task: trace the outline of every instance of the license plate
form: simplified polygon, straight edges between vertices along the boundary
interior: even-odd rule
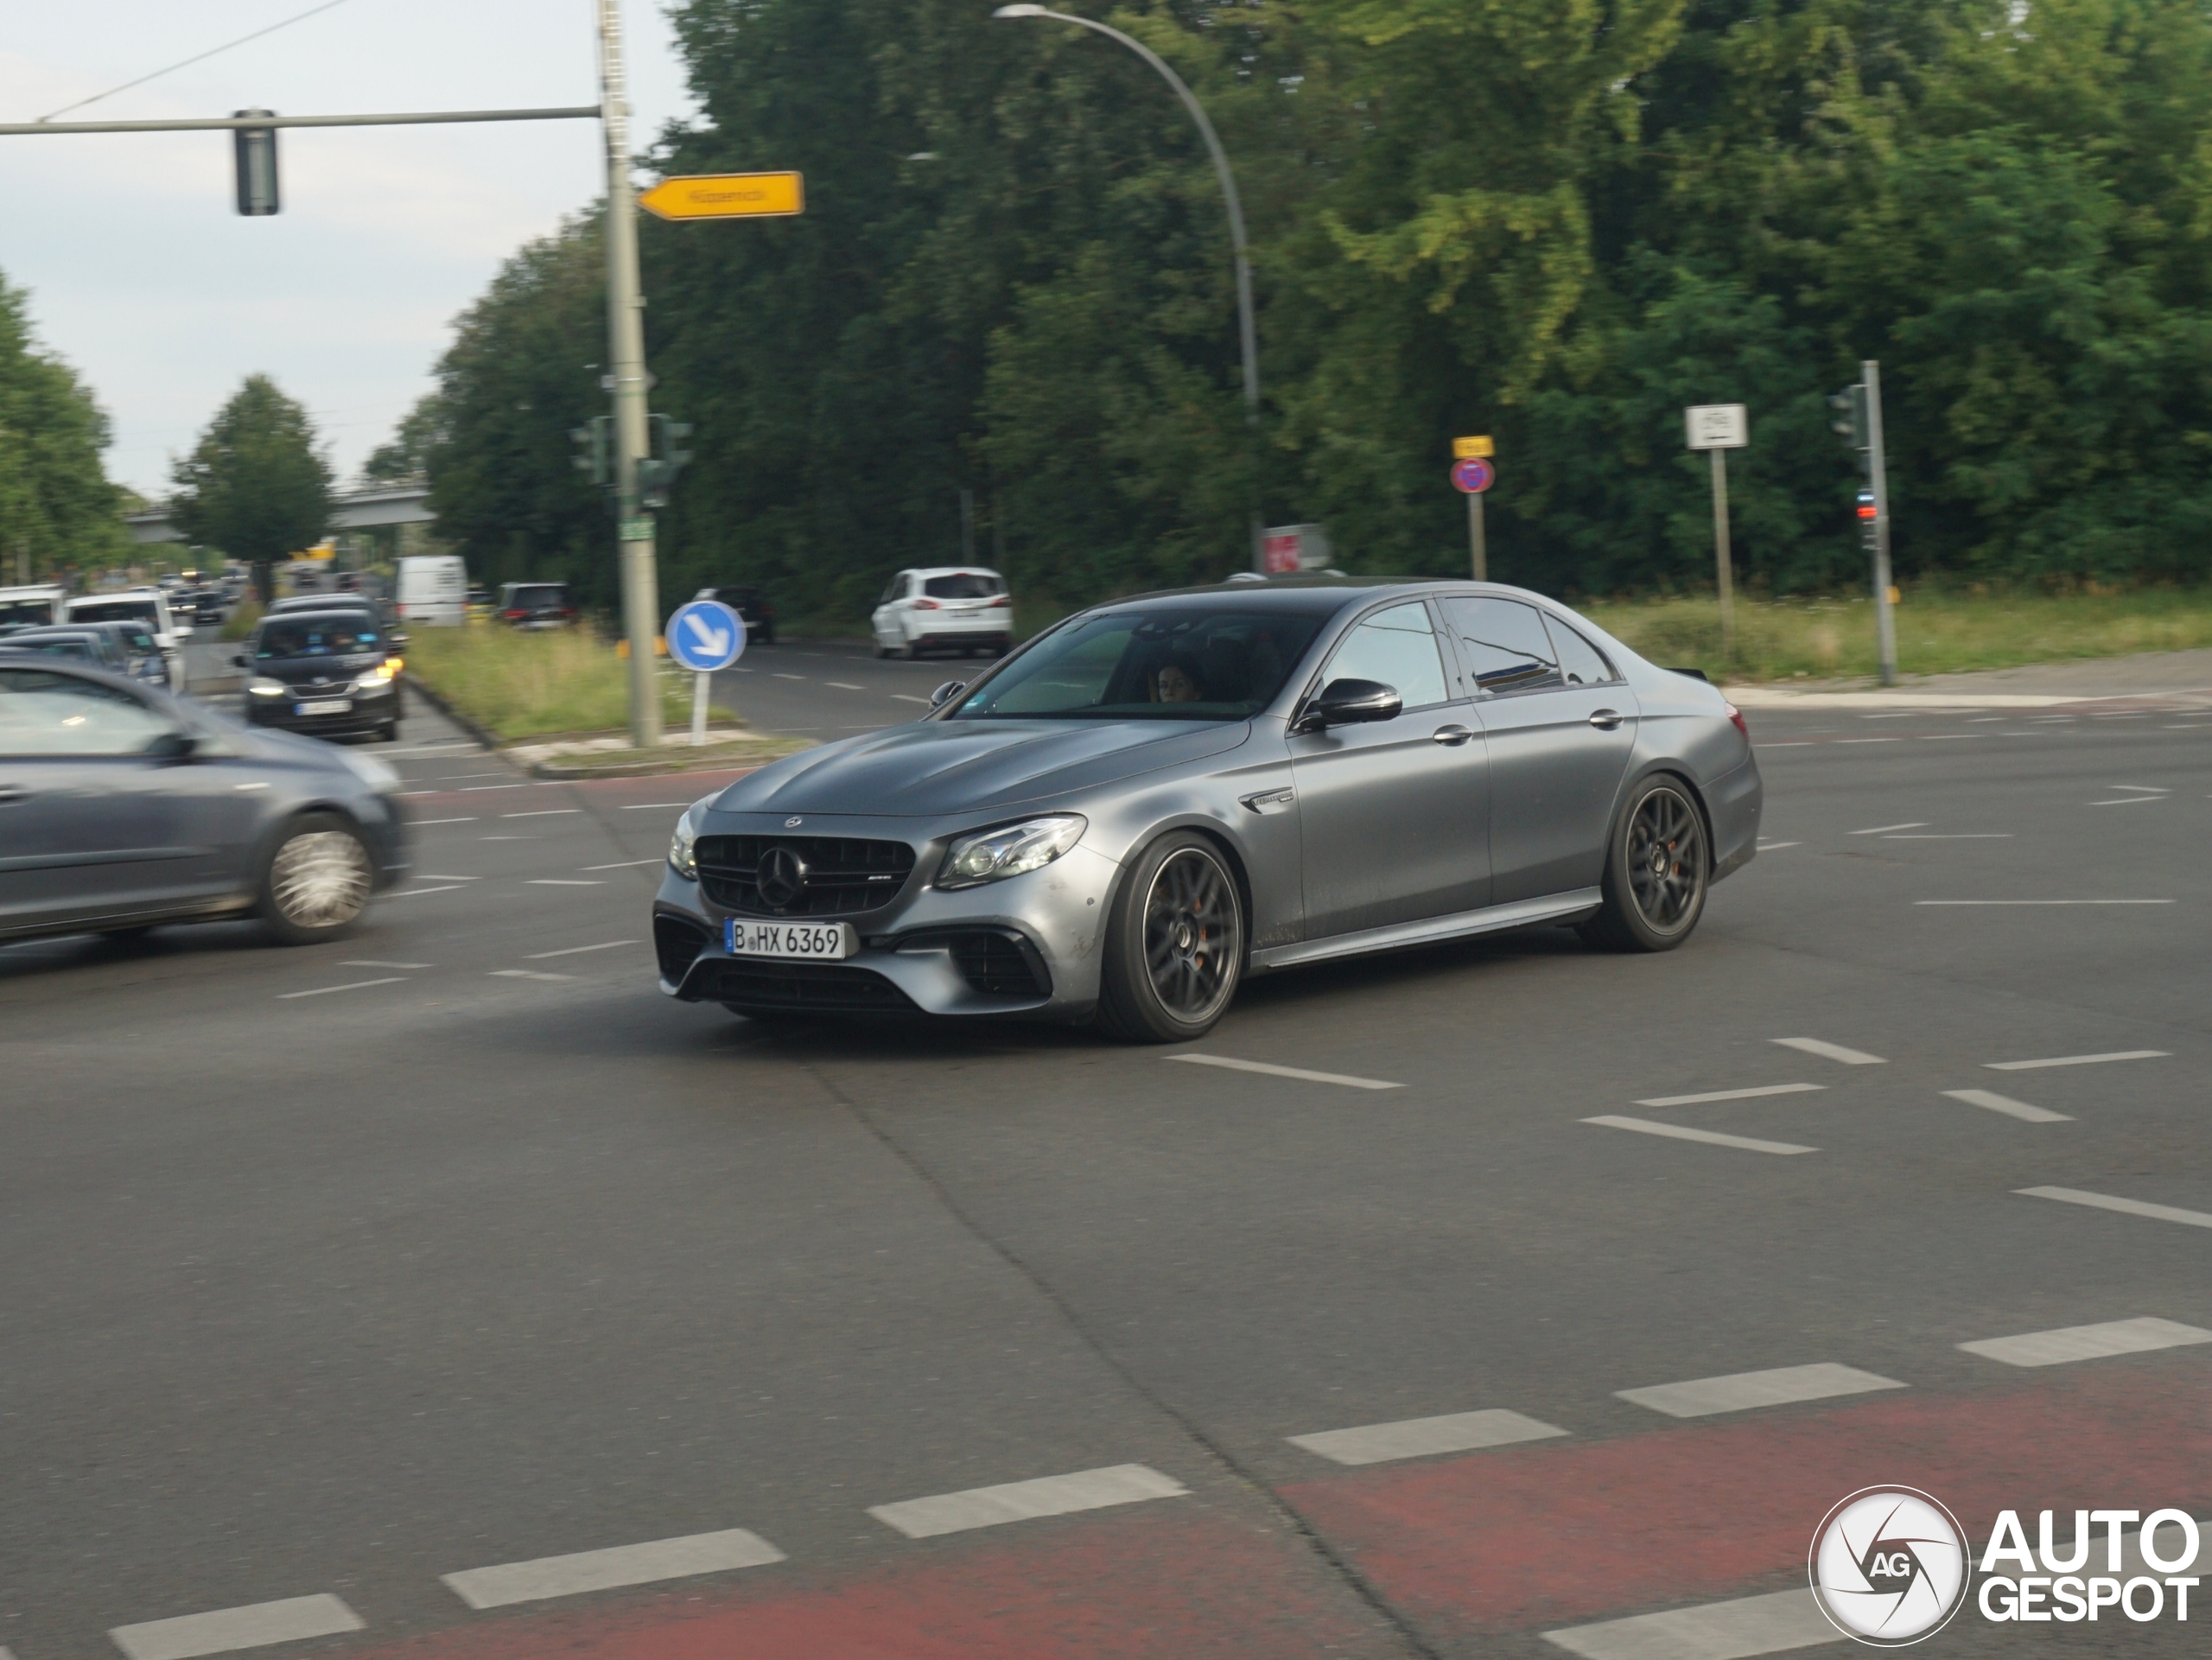
[[[857,950],[856,931],[848,923],[823,924],[750,921],[728,918],[724,923],[725,949],[729,955],[830,960],[846,958]]]
[[[346,713],[350,711],[352,705],[350,699],[330,699],[300,703],[296,705],[296,715],[302,717]]]

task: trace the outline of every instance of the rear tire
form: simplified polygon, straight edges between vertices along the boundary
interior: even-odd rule
[[[334,813],[302,814],[285,826],[263,867],[256,909],[271,932],[283,944],[306,944],[341,938],[352,931],[367,909],[375,870],[366,846],[350,822]]]
[[[1127,871],[1109,914],[1096,1025],[1108,1035],[1129,1043],[1171,1043],[1194,1040],[1211,1030],[1230,1004],[1242,979],[1247,934],[1242,897],[1225,856],[1213,843],[1192,832],[1175,831],[1156,839]]]
[[[1643,780],[1634,788],[1609,841],[1602,884],[1604,905],[1598,913],[1577,927],[1585,941],[1599,948],[1622,951],[1654,952],[1675,949],[1696,929],[1709,888],[1712,860],[1703,819],[1688,786],[1675,777],[1662,774]]]

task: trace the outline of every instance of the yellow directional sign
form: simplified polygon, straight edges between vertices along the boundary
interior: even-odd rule
[[[1493,439],[1487,436],[1458,437],[1453,440],[1452,449],[1454,459],[1488,458],[1494,455]]]
[[[803,176],[798,172],[755,173],[677,176],[666,179],[639,196],[640,206],[666,220],[686,220],[739,217],[798,215],[804,211]]]

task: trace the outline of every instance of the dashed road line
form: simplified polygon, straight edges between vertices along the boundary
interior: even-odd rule
[[[1738,1660],[1846,1639],[1820,1611],[1809,1589],[1797,1589],[1735,1600],[1634,1617],[1542,1633],[1548,1641],[1586,1660]]]
[[[2069,1116],[2015,1100],[1994,1092],[1974,1089],[1942,1091],[1944,1097],[2030,1123],[2073,1122]]]
[[[462,883],[476,881],[482,879],[474,875],[459,875],[423,872],[417,873],[417,880],[427,881]]]
[[[1288,1443],[1341,1465],[1361,1466],[1411,1458],[1474,1450],[1567,1435],[1569,1432],[1508,1409],[1494,1409],[1346,1428],[1287,1437]]]
[[[2212,1214],[2124,1198],[2057,1186],[2046,1186],[2015,1190],[2015,1193],[2191,1226],[2212,1229]]]
[[[1983,1064],[1984,1069],[2012,1072],[2045,1069],[2156,1058],[2171,1058],[2170,1052],[2139,1050],[2085,1054]]]
[[[1849,1065],[1886,1064],[1884,1058],[1814,1038],[1796,1037],[1770,1040],[1777,1045]]]
[[[575,976],[556,973],[508,969],[490,971],[490,977],[509,977],[543,983],[572,983]]]
[[[927,705],[931,700],[925,697],[906,694],[889,694],[893,699]]]
[[[1658,1136],[1779,1155],[1807,1154],[1819,1151],[1816,1148],[1739,1136],[1615,1115],[1602,1115],[1580,1120],[1585,1123],[1637,1132]]]
[[[470,793],[524,787],[529,787],[524,782],[506,784],[483,785],[472,785],[455,793]],[[425,793],[436,793],[436,792],[426,792]]]
[[[1127,1504],[1187,1495],[1188,1490],[1178,1481],[1141,1464],[1126,1464],[868,1507],[868,1513],[899,1533],[914,1539]]]
[[[843,690],[861,690],[865,689],[861,686],[849,683],[824,682],[824,685],[836,689]]]
[[[2141,805],[2168,800],[2170,797],[2164,795],[2140,795],[2100,799],[2085,804],[2094,807],[2101,807],[2120,805]]]
[[[575,879],[529,879],[525,885],[571,886],[575,887],[605,885],[603,881],[595,880],[588,881]]]
[[[664,862],[664,855],[657,855],[650,858],[604,864],[589,867],[579,868],[587,872],[594,872],[622,868],[630,868],[658,864]]]
[[[1633,1103],[1648,1107],[1662,1108],[1823,1091],[1827,1087],[1806,1083],[1788,1084],[1667,1097],[1640,1099]]]
[[[1617,1397],[1681,1420],[1908,1387],[1904,1383],[1855,1368],[1832,1363],[1819,1363],[1616,1391]]]
[[[2013,839],[2013,833],[1906,833],[1885,836],[1883,839],[1913,840],[2005,839]]]
[[[346,959],[340,962],[340,966],[350,966],[415,970],[429,970],[435,965],[424,963],[393,962],[364,959]]]
[[[410,889],[388,894],[384,897],[388,900],[459,891],[462,891],[462,886],[459,884],[448,886]]]
[[[429,820],[410,820],[410,828],[416,828],[478,822],[475,817],[462,817]]]
[[[1913,821],[1855,830],[1847,833],[1853,836],[1883,835],[1893,832],[1927,828],[1929,821]]]
[[[129,1660],[179,1660],[363,1630],[365,1624],[337,1596],[320,1593],[113,1628],[108,1635]]]
[[[687,802],[663,802],[661,803],[628,804],[620,807],[621,811],[638,811],[681,809],[688,807],[693,804]]]
[[[1803,845],[1796,840],[1787,842],[1761,843],[1757,844],[1757,852],[1770,852]]]
[[[674,1579],[768,1565],[786,1560],[785,1554],[753,1531],[736,1529],[467,1570],[441,1575],[442,1581],[473,1610],[483,1610]]]
[[[388,976],[356,983],[312,989],[277,995],[276,1000],[293,1000],[400,983],[407,976]]]
[[[2028,899],[2024,900],[1922,900],[1913,902],[1919,906],[1957,907],[2058,906],[2131,906],[2172,905],[2174,901],[2170,899]]]
[[[555,810],[536,810],[501,814],[502,819],[518,819],[538,817],[573,815],[581,812],[581,809],[558,809]]]
[[[1185,1053],[1162,1057],[1163,1060],[1205,1065],[1310,1082],[1331,1084],[1365,1091],[1384,1091],[1405,1087],[1395,1082],[1286,1066],[1274,1064],[1196,1053]]]
[[[806,677],[777,671],[773,673],[773,677],[793,681],[804,681]]]
[[[641,941],[625,939],[526,955],[525,960],[537,960],[592,952],[624,946],[639,944]]]
[[[1960,1350],[2017,1367],[2033,1368],[2212,1342],[2212,1332],[2152,1316],[2132,1319],[1958,1344]]]

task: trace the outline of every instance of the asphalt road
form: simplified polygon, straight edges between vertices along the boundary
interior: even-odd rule
[[[1720,1656],[1801,1641],[1806,1543],[1827,1506],[1872,1482],[1927,1488],[1980,1536],[1997,1511],[2121,1507],[2212,1515],[2212,1346],[2133,1326],[2157,1350],[2030,1367],[1959,1345],[2131,1320],[2212,1331],[2212,1167],[2205,1151],[2212,713],[2184,698],[2055,709],[1753,713],[1770,792],[1766,852],[1720,887],[1691,944],[1661,957],[1596,956],[1556,929],[1265,979],[1187,1053],[1020,1027],[778,1027],[664,1001],[653,988],[645,910],[673,817],[713,779],[534,783],[418,710],[397,747],[419,831],[417,874],[346,943],[287,951],[238,924],[162,931],[138,948],[67,940],[0,950],[0,1637],[16,1660],[175,1657],[290,1637],[283,1651],[588,1656]],[[960,665],[886,664],[805,646],[755,652],[740,707],[773,730],[809,709],[876,722]],[[2185,1625],[1990,1626],[1969,1609],[1923,1654],[2201,1653]],[[1605,1622],[1684,1612],[1727,1628],[1707,1636]],[[1008,1495],[897,1507],[988,1486],[1080,1476]]]
[[[948,681],[973,679],[989,665],[984,658],[937,653],[917,661],[876,658],[868,643],[856,640],[798,640],[749,647],[740,665],[715,677],[715,704],[738,713],[756,730],[809,736],[825,742],[912,719],[927,708],[931,691]]]

